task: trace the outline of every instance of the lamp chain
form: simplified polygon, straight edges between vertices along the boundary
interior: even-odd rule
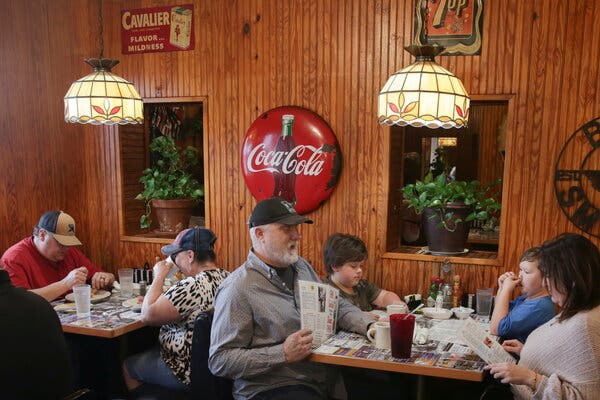
[[[428,4],[428,0],[424,0],[423,5],[424,3],[424,44],[427,45],[428,43],[428,21],[429,11]]]
[[[98,0],[98,6],[99,10],[98,19],[99,42],[100,46],[100,59],[103,59],[104,46],[103,35],[103,25],[102,4],[102,0]]]

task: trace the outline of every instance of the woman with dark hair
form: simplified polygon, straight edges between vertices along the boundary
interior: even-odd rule
[[[525,345],[517,340],[504,341],[503,347],[508,351],[520,355],[520,360],[518,365],[504,363],[492,364],[486,367],[494,377],[504,383],[510,383],[515,399],[597,399],[600,392],[600,251],[590,240],[580,235],[567,233],[540,245],[539,266],[545,287],[549,292],[553,302],[561,308],[558,315],[531,333]]]
[[[215,266],[214,244],[217,238],[211,230],[203,228],[183,229],[173,243],[162,248],[162,253],[169,256],[166,260],[158,260],[153,270],[153,281],[144,298],[142,305],[142,320],[148,325],[161,326],[159,334],[160,347],[132,356],[125,361],[123,368],[125,383],[130,391],[145,383],[149,383],[176,390],[186,390],[190,382],[191,351],[194,322],[198,314],[212,309],[216,291],[221,282],[228,276],[228,272]],[[179,267],[185,278],[163,293],[162,289],[166,277],[173,267]]]

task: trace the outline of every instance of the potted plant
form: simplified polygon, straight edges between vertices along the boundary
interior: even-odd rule
[[[140,181],[145,189],[135,197],[139,200],[146,200],[146,213],[140,217],[140,227],[149,228],[152,222],[150,218],[151,207],[155,209],[155,214],[158,220],[158,234],[175,234],[188,226],[193,207],[197,203],[202,200],[204,193],[203,187],[193,175],[190,170],[199,163],[199,151],[190,145],[182,151],[172,137],[160,135],[153,139],[150,144],[150,150],[157,156],[157,160],[153,166],[144,170]]]
[[[485,222],[500,210],[501,206],[490,193],[492,187],[495,183],[481,185],[479,181],[457,181],[449,178],[446,173],[442,173],[434,178],[431,172],[421,181],[402,187],[403,198],[408,201],[408,207],[414,208],[417,213],[425,216],[423,221],[425,233],[431,254],[448,255],[463,253],[472,221],[477,220]]]

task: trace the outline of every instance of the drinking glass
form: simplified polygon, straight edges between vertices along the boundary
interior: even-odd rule
[[[397,314],[391,314],[390,319],[391,352],[394,358],[410,358],[412,345],[415,321],[415,315]]]
[[[118,270],[119,282],[121,289],[121,294],[125,297],[129,297],[133,295],[133,269],[129,268],[123,268]]]
[[[79,318],[85,318],[90,316],[91,300],[91,288],[89,284],[83,284],[79,285],[75,285],[73,288],[73,295],[75,303],[77,316]]]
[[[492,302],[493,288],[485,288],[483,289],[476,289],[477,316],[489,317],[491,309]]]

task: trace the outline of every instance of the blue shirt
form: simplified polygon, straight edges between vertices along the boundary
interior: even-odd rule
[[[554,309],[554,305],[551,300],[550,296],[546,296],[525,301],[527,295],[522,295],[509,303],[509,312],[507,316],[501,320],[498,326],[498,335],[505,339],[517,339],[523,344],[531,332],[554,317],[555,313]]]

